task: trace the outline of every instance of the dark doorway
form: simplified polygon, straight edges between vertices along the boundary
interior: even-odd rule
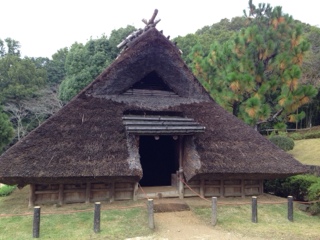
[[[140,159],[143,171],[143,176],[139,183],[143,186],[166,186],[171,185],[171,174],[176,172],[178,169],[178,141],[174,140],[172,136],[160,136],[157,141],[154,136],[140,136],[140,145],[139,149]]]

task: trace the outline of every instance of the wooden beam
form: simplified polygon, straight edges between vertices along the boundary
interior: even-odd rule
[[[64,184],[59,184],[59,189],[58,200],[58,204],[62,206],[64,203]]]
[[[223,198],[224,198],[225,195],[224,190],[224,181],[222,178],[220,181],[220,197]]]
[[[36,198],[35,193],[35,184],[30,184],[30,188],[29,201],[28,207],[34,207]]]
[[[91,184],[92,183],[88,182],[86,184],[85,202],[86,204],[90,203],[91,191]]]

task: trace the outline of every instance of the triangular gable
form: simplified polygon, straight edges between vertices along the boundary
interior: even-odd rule
[[[158,78],[161,79],[168,89],[181,97],[192,99],[196,99],[209,100],[210,98],[208,94],[182,60],[180,54],[179,49],[162,34],[154,28],[152,28],[137,38],[137,41],[131,44],[130,48],[124,51],[113,64],[100,75],[91,85],[91,89],[85,94],[97,97],[105,97],[108,95],[119,95],[125,92],[134,86],[138,86],[140,81],[150,74],[157,74]]]

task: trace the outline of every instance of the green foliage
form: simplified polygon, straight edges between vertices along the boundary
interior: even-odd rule
[[[105,36],[95,40],[91,39],[85,44],[74,43],[67,54],[65,61],[65,78],[62,82],[59,88],[59,97],[62,101],[67,102],[98,76],[116,57],[119,52],[116,46],[126,37],[136,29],[132,26],[128,26],[125,28],[121,28],[117,30],[113,30],[109,39]]]
[[[250,125],[257,127],[262,124],[273,124],[275,128],[282,129],[286,127],[285,122],[298,122],[306,116],[304,112],[297,113],[298,108],[310,102],[318,92],[312,85],[300,85],[298,81],[301,75],[301,65],[305,54],[309,48],[309,43],[303,40],[301,26],[294,22],[291,16],[282,13],[281,7],[273,8],[269,5],[261,4],[257,7],[249,0],[248,26],[240,30],[231,40],[221,44],[217,42],[213,43],[207,56],[203,47],[196,46],[197,49],[202,49],[202,53],[193,49],[191,57],[193,61],[191,65],[193,71],[216,101],[226,109]],[[194,59],[195,51],[198,57]]]
[[[20,57],[20,44],[19,42],[15,40],[10,38],[6,38],[4,41],[0,39],[0,58],[6,55],[11,55]]]
[[[294,147],[294,143],[293,139],[286,136],[276,135],[269,137],[269,140],[283,150],[286,151],[292,150]]]
[[[35,64],[32,59],[26,58],[22,59],[17,56],[11,55],[6,55],[0,59],[0,71],[1,75],[0,88],[0,102],[9,101],[14,101],[16,102],[29,97],[33,96],[36,91],[41,87],[45,86],[47,76],[46,75],[46,71],[42,68],[37,68]]]
[[[0,153],[1,153],[4,147],[8,144],[9,144],[14,134],[14,130],[9,118],[6,113],[2,112],[2,110],[0,107]]]
[[[285,197],[289,196],[290,194],[295,200],[302,201],[313,200],[313,198],[309,199],[309,197],[313,197],[308,195],[309,193],[308,189],[314,184],[320,182],[320,178],[316,176],[312,175],[298,175],[290,177],[284,179],[280,179],[270,180],[265,181],[265,187],[264,185],[265,192],[269,192],[273,193],[278,196]]]
[[[294,140],[299,140],[303,139],[303,138],[302,134],[298,133],[293,133],[289,135],[291,136],[290,137]]]
[[[3,185],[1,186],[0,187],[0,197],[7,196],[11,194],[16,188],[15,184],[14,186],[7,185]]]

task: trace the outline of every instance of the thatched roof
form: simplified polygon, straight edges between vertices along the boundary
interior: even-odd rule
[[[240,173],[244,176],[277,177],[301,173],[305,171],[304,166],[238,119],[220,107],[206,92],[182,60],[178,48],[153,27],[136,39],[105,71],[55,115],[50,118],[27,136],[4,153],[0,158],[0,182],[9,183],[17,183],[22,185],[39,181],[44,182],[61,181],[71,177],[80,181],[84,179],[103,179],[107,177],[114,177],[129,176],[137,180],[142,177],[142,170],[137,153],[131,151],[130,143],[131,139],[124,126],[122,117],[127,114],[143,113],[142,114],[154,113],[190,118],[206,128],[204,133],[197,133],[186,142],[195,149],[187,154],[193,155],[186,160],[184,167],[187,180],[204,175],[208,177],[228,176]],[[156,73],[163,82],[167,87],[166,92],[173,92],[170,96],[159,94],[149,95],[127,94],[132,90],[132,86],[148,75]]]

